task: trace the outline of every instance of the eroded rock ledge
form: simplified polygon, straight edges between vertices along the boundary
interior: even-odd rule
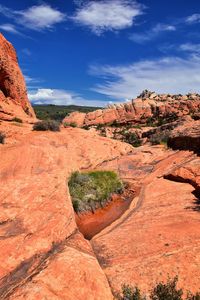
[[[86,114],[77,112],[72,113],[63,120],[63,123],[69,124],[72,123],[76,123],[79,127],[96,125],[101,124],[111,124],[115,122],[122,124],[130,123],[137,124],[145,124],[149,118],[167,118],[172,115],[176,115],[178,117],[183,117],[183,116],[197,112],[199,112],[200,106],[200,95],[198,94],[179,95],[163,94],[157,94],[153,92],[144,91],[139,97],[130,101],[126,103],[111,105],[107,108],[101,110],[97,110]]]

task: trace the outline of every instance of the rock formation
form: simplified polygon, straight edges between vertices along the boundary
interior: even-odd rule
[[[0,119],[5,120],[11,120],[15,117],[21,118],[23,120],[29,120],[36,117],[28,99],[25,82],[21,71],[18,64],[16,53],[12,45],[4,38],[2,34],[0,34]]]
[[[7,139],[8,145],[0,145],[0,180],[1,184],[0,203],[1,207],[0,220],[0,299],[7,299],[9,295],[11,299],[59,299],[82,300],[86,299],[97,300],[112,300],[112,295],[106,278],[100,267],[89,242],[83,238],[77,229],[73,210],[67,186],[67,178],[73,170],[92,168],[106,160],[116,158],[131,151],[132,147],[130,145],[107,139],[80,129],[65,129],[60,133],[31,132],[31,127],[25,137],[15,138],[11,135]],[[10,131],[15,127],[10,124]]]
[[[182,117],[191,113],[199,112],[200,108],[200,95],[196,94],[189,94],[184,96],[180,95],[161,94],[159,95],[154,92],[144,91],[139,97],[129,102],[122,104],[109,106],[109,107],[101,110],[101,109],[85,114],[76,112],[72,113],[63,120],[63,122],[68,124],[72,123],[76,123],[79,127],[96,125],[101,124],[110,124],[116,122],[122,124],[130,123],[137,124],[145,124],[149,118],[168,118],[172,116]]]
[[[196,153],[200,154],[200,122],[198,119],[197,121],[191,120],[192,121],[187,122],[189,121],[184,122],[181,126],[179,126],[172,131],[169,138],[168,145],[172,148],[176,150],[176,149],[183,150],[188,150],[193,151]]]
[[[27,119],[35,116],[28,101],[22,75],[18,67],[15,53],[11,45],[1,36],[0,54],[1,62],[0,78],[1,88],[1,117],[0,130],[7,135],[5,144],[0,144],[0,266],[0,299],[23,300],[53,299],[58,300],[112,300],[121,290],[122,284],[138,285],[145,293],[157,282],[179,275],[179,286],[197,293],[200,285],[200,231],[199,227],[200,213],[199,193],[200,185],[200,159],[193,152],[168,149],[162,146],[153,146],[147,145],[135,148],[128,144],[100,136],[93,130],[88,131],[78,128],[62,128],[60,132],[33,132],[30,124],[22,124],[18,127],[13,126],[12,122],[6,122],[16,116]],[[77,225],[67,184],[67,180],[73,171],[96,170],[115,170],[123,180],[129,184],[133,199],[123,215],[119,214],[119,218],[96,235],[89,241],[81,234]],[[188,95],[186,100],[181,96],[160,96],[144,91],[141,98],[121,106],[94,112],[92,116],[87,114],[76,120],[79,126],[102,122],[106,123],[116,120],[122,122],[129,120],[139,122],[148,117],[174,113],[184,115],[199,109],[199,95]],[[172,133],[172,146],[177,149],[182,148],[183,138],[180,144],[176,137],[194,136],[192,142],[197,143],[199,121],[194,121],[185,117],[185,121],[177,126]],[[73,113],[66,121],[74,122],[72,116],[81,116]],[[189,148],[188,144],[184,149],[195,150]]]

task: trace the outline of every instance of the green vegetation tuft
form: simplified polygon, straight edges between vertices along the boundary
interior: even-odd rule
[[[123,285],[122,287],[122,291],[123,297],[120,297],[121,300],[146,300],[146,297],[141,295],[140,289],[137,287],[134,288],[129,285]]]
[[[77,124],[74,122],[69,123],[65,122],[64,125],[64,127],[69,127],[67,126],[72,127],[74,128],[77,127]]]
[[[123,135],[123,139],[121,139],[125,142],[130,144],[135,147],[140,147],[142,144],[141,140],[139,138],[136,133],[130,132],[126,131],[128,132],[125,132],[121,135]]]
[[[142,295],[139,288],[137,287],[133,287],[129,285],[126,285],[126,284],[122,286],[122,296],[118,296],[118,300],[144,300],[148,299],[153,300],[184,300],[182,299],[189,300],[200,300],[200,293],[193,294],[189,291],[185,297],[182,295],[184,295],[183,290],[178,288],[177,285],[178,281],[178,277],[177,276],[171,280],[169,277],[166,283],[162,282],[159,283],[151,290],[150,295],[148,298],[146,296]]]
[[[57,132],[55,131],[60,131],[60,126],[58,122],[51,120],[43,120],[45,121],[40,121],[35,123],[33,126],[33,130],[36,131],[52,131]]]
[[[71,174],[68,184],[70,193],[74,209],[77,212],[90,211],[94,212],[95,209],[99,207],[103,207],[110,198],[113,193],[121,193],[123,190],[123,185],[118,176],[115,172],[109,171],[94,171],[86,173],[81,173],[77,171]]]

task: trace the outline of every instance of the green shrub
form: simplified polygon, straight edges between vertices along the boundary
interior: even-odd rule
[[[96,171],[85,173],[81,173],[77,171],[72,174],[68,182],[69,189],[72,200],[73,206],[75,211],[78,212],[90,210],[93,212],[96,208],[101,207],[107,202],[113,193],[118,193],[122,192],[123,188],[123,184],[118,177],[117,174],[111,171]]]
[[[4,144],[5,140],[5,136],[6,137],[4,133],[2,132],[0,132],[0,144]]]
[[[176,275],[176,277],[172,279],[168,279],[166,283],[161,282],[156,285],[151,291],[149,296],[148,299],[155,300],[184,300],[182,299],[189,300],[200,300],[200,293],[192,294],[190,291],[185,298],[183,295],[184,294],[182,289],[178,289],[177,286],[178,281],[178,277]],[[142,295],[139,288],[137,287],[134,288],[129,285],[123,285],[122,288],[122,297],[118,296],[119,300],[143,300],[147,299],[146,297]]]
[[[121,300],[144,300],[147,298],[143,296],[142,296],[139,288],[137,287],[134,288],[128,285],[123,285],[122,287],[122,291],[123,297],[122,295]]]
[[[142,144],[141,140],[138,138],[137,134],[136,134],[132,132],[124,132],[123,135],[123,141],[132,145],[132,146],[137,147],[141,146]]]
[[[73,128],[77,127],[77,124],[75,122],[71,122],[69,123],[65,122],[64,125],[64,127],[73,127]]]
[[[37,122],[33,125],[33,130],[38,131],[52,131],[57,132],[55,131],[60,131],[60,126],[58,122],[51,120],[45,120]]]
[[[96,127],[97,130],[101,130],[103,128],[104,129],[105,128],[105,124],[98,124]]]
[[[21,118],[16,117],[12,119],[13,122],[22,123],[24,122],[20,119]]]
[[[88,125],[84,125],[82,128],[82,129],[89,130],[90,128],[90,126]]]
[[[151,296],[149,297],[153,300],[182,300],[183,291],[182,290],[177,288],[178,277],[177,276],[173,279],[168,279],[166,283],[161,282],[157,284],[155,288],[151,291]]]

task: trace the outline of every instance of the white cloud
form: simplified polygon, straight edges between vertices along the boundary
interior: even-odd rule
[[[40,89],[33,91],[28,94],[30,101],[31,101],[36,104],[47,103],[55,104],[59,105],[64,104],[66,105],[74,103],[73,102],[73,95],[63,90],[53,89]]]
[[[121,101],[126,98],[131,99],[137,96],[142,90],[147,89],[162,93],[186,93],[190,91],[200,91],[200,57],[194,55],[186,59],[175,57],[169,57],[152,60],[146,60],[123,66],[92,66],[90,70],[91,74],[101,77],[106,81],[102,84],[96,85],[92,90],[105,95],[113,99],[120,100]]]
[[[196,13],[197,14],[194,14],[186,18],[186,22],[190,24],[199,23],[200,23],[200,14]]]
[[[75,14],[72,18],[77,24],[85,26],[91,29],[94,34],[100,35],[106,31],[116,31],[124,29],[132,26],[136,17],[142,14],[142,8],[144,7],[135,1],[127,0],[104,0],[100,2],[92,1],[78,8]]]
[[[40,4],[42,5],[32,6],[25,10],[17,11],[12,10],[2,5],[0,5],[0,13],[7,17],[7,18],[11,19],[16,23],[30,29],[39,31],[42,30],[48,30],[53,28],[56,24],[64,21],[66,17],[65,14],[47,4]],[[14,25],[8,24],[4,24],[6,25],[10,25],[10,32],[15,33],[16,33]],[[7,27],[9,31],[9,27],[7,26]]]
[[[148,41],[150,41],[156,38],[161,34],[165,32],[169,32],[176,31],[176,27],[173,25],[163,24],[159,23],[151,29],[143,33],[135,33],[131,34],[129,38],[133,41],[137,43],[142,44]]]
[[[191,53],[197,54],[195,53],[200,53],[200,44],[186,43],[181,45],[180,45],[179,49],[182,51],[193,52]]]
[[[2,24],[0,25],[0,29],[7,32],[19,35],[21,35],[21,34],[16,28],[13,24],[6,23],[8,24]]]
[[[18,14],[17,22],[24,25],[26,27],[36,30],[50,29],[56,24],[61,22],[65,20],[65,15],[61,12],[59,10],[55,9],[50,6],[46,4],[41,4],[43,5],[34,6],[27,9],[27,10],[15,12],[17,14]]]
[[[30,101],[34,104],[44,104],[65,105],[69,105],[73,104],[73,105],[96,106],[101,107],[107,105],[108,102],[106,102],[99,100],[91,100],[85,99],[79,96],[79,95],[69,91],[57,89],[51,89],[39,88],[41,89],[30,90],[28,94]]]

